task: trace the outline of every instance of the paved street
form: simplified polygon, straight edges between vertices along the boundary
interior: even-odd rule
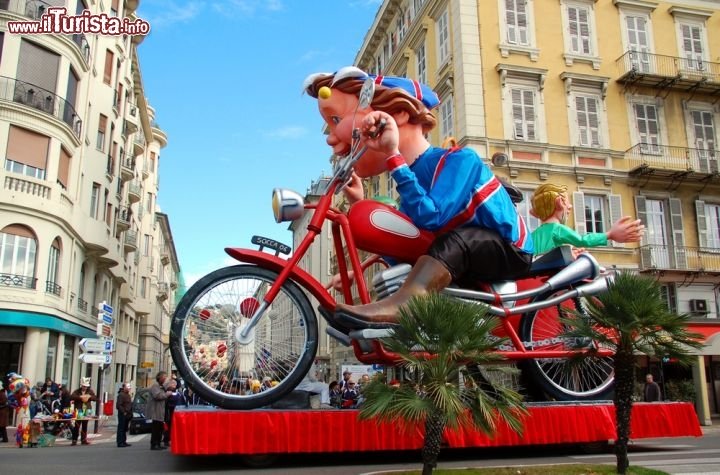
[[[55,473],[60,469],[64,472],[86,474],[170,473],[185,474],[217,474],[241,470],[246,475],[266,475],[279,473],[298,475],[331,474],[346,475],[366,473],[383,470],[416,469],[420,467],[418,454],[414,452],[284,456],[267,468],[251,468],[238,456],[198,457],[176,456],[167,451],[149,451],[149,434],[129,436],[128,441],[134,446],[120,449],[115,446],[114,427],[108,425],[98,434],[91,434],[91,445],[71,447],[69,441],[58,440],[54,447],[17,449],[14,445],[0,444],[0,459],[2,463],[2,473],[22,474]],[[631,463],[661,470],[674,474],[720,474],[720,425],[704,429],[705,437],[699,438],[650,439],[640,441],[632,446]],[[612,453],[585,454],[578,447],[522,448],[457,450],[444,452],[441,457],[440,467],[515,466],[566,463],[615,463]]]

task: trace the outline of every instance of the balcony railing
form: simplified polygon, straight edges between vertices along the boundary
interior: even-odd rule
[[[615,61],[619,70],[619,81],[636,83],[650,87],[684,89],[692,88],[701,93],[715,93],[720,90],[720,63],[705,61],[699,58],[688,58],[668,56],[642,52],[629,51]]]
[[[8,274],[0,274],[0,285],[8,286],[13,287],[18,287],[30,289],[36,289],[37,279],[31,276]]]
[[[167,246],[162,246],[159,251],[161,263],[166,266],[170,261],[169,250]]]
[[[135,203],[140,201],[141,195],[141,189],[140,185],[133,182],[128,183],[128,198],[131,203]]]
[[[630,165],[630,171],[642,168],[660,169],[674,171],[688,171],[707,174],[713,174],[718,172],[718,157],[720,157],[720,151],[684,147],[668,146],[640,143],[627,150],[624,154]]]
[[[137,231],[133,230],[129,230],[125,232],[124,243],[124,247],[126,252],[133,252],[137,250]]]
[[[73,131],[78,138],[80,137],[82,125],[82,121],[76,113],[74,107],[64,99],[52,92],[32,84],[28,83],[8,77],[0,76],[0,100],[10,101],[16,103],[25,105],[37,109],[54,117],[66,123]]]
[[[46,293],[50,293],[55,295],[57,296],[61,296],[62,292],[62,287],[56,283],[52,281],[46,281]]]
[[[159,282],[157,285],[158,289],[157,294],[157,299],[159,300],[163,300],[167,299],[168,295],[168,284],[165,282]]]
[[[132,211],[129,207],[119,207],[116,221],[118,229],[121,231],[129,229],[130,225],[131,225]]]
[[[83,298],[78,298],[77,304],[78,306],[78,310],[79,310],[84,313],[87,313],[88,306],[88,302],[82,299]]]
[[[90,46],[86,36],[82,33],[76,33],[71,35],[72,41],[77,45],[81,52],[86,62],[89,63],[90,55]]]
[[[720,272],[720,248],[708,248],[684,247],[661,245],[646,245],[640,247],[640,271],[655,270],[669,270],[699,272]]]

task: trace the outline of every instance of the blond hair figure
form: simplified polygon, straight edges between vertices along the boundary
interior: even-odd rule
[[[565,224],[569,213],[572,208],[565,185],[549,184],[543,184],[536,189],[531,200],[531,214],[541,220],[542,224],[532,232],[532,238],[535,245],[535,254],[542,254],[562,245],[568,244],[577,248],[574,253],[582,252],[586,247],[606,246],[611,241],[622,243],[639,241],[645,229],[640,220],[625,216],[620,219],[605,233],[589,233],[581,235]]]

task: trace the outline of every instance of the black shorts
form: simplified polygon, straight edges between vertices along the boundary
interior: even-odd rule
[[[444,263],[451,275],[454,282],[461,285],[477,283],[478,281],[489,282],[504,280],[514,280],[527,274],[532,261],[532,255],[524,252],[506,241],[495,231],[477,227],[465,227],[452,230],[436,238],[428,251],[428,255]]]

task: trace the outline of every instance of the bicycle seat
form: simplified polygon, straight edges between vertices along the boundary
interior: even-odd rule
[[[535,258],[532,263],[528,275],[531,277],[559,270],[570,264],[574,259],[572,252],[572,247],[569,245],[562,245],[547,252]]]

